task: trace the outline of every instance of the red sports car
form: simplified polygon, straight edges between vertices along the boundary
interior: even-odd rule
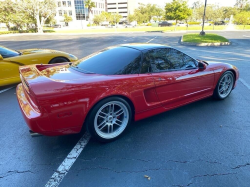
[[[108,48],[81,59],[74,63],[57,64],[47,65],[35,65],[20,67],[20,74],[22,82],[17,88],[17,97],[25,120],[31,130],[31,135],[38,134],[51,136],[78,133],[85,127],[93,137],[100,141],[107,142],[115,139],[121,135],[126,129],[132,120],[136,121],[204,98],[212,96],[217,99],[226,99],[236,85],[236,81],[239,77],[239,73],[236,67],[230,64],[197,60],[178,50],[167,46],[154,44],[128,44]]]

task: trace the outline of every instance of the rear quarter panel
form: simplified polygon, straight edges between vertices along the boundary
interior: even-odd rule
[[[143,83],[142,79],[137,75],[115,76],[106,76],[102,75],[96,76],[85,74],[83,79],[79,80],[73,80],[64,82],[62,81],[54,81],[47,79],[47,81],[42,80],[43,78],[35,77],[43,81],[37,81],[33,80],[30,86],[36,96],[41,111],[49,114],[51,124],[54,130],[60,130],[78,127],[77,129],[80,130],[84,122],[87,115],[94,105],[105,98],[113,96],[120,96],[129,99],[132,103],[132,108],[136,109],[135,113],[138,112],[156,107],[156,105],[160,106],[160,102],[153,106],[147,103],[144,96],[144,88],[148,88],[148,82]],[[150,85],[154,86],[153,80]]]

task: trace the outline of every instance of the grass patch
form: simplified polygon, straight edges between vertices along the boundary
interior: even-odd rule
[[[202,43],[216,43],[225,42],[229,42],[229,40],[221,36],[216,34],[211,34],[207,33],[203,36],[202,36],[198,34],[187,34],[183,35],[183,42]]]
[[[202,26],[189,26],[188,28],[184,26],[185,27],[176,27],[176,31],[192,30],[200,30],[200,31],[202,30]],[[215,27],[211,26],[205,26],[204,28],[205,32],[207,30],[223,30],[227,27],[225,26],[213,26]],[[174,25],[173,27],[164,27],[165,31],[174,31],[175,27],[174,29]]]
[[[245,27],[244,29],[244,25],[236,25],[236,29],[243,30],[249,30],[250,29],[250,25],[245,25]]]

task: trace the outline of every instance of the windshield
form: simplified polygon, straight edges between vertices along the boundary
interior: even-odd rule
[[[93,54],[86,57],[80,60],[76,63],[71,66],[74,68],[76,68],[84,73],[92,73],[108,75],[115,75],[134,74],[138,74],[140,69],[141,53],[139,50],[134,49],[126,47],[115,47],[117,48],[106,49]]]
[[[13,57],[21,55],[21,53],[17,51],[12,50],[4,47],[0,46],[0,53],[3,58],[6,58]]]

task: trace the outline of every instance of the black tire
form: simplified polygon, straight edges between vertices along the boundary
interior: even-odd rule
[[[50,60],[49,64],[61,63],[66,62],[71,62],[67,59],[62,57],[55,57],[57,58],[52,58],[54,59]]]
[[[230,94],[233,88],[235,82],[235,78],[233,73],[230,71],[226,71],[226,72],[222,74],[217,84],[213,94],[213,97],[218,100],[222,100],[227,98]],[[228,90],[225,91],[227,92],[223,95],[221,92],[220,94],[220,90],[222,87],[221,82],[222,84],[223,78],[227,77],[225,76],[230,77],[231,77],[231,82],[229,86],[228,85]]]
[[[91,111],[86,122],[86,129],[91,135],[94,139],[100,142],[109,142],[113,141],[118,138],[127,130],[129,125],[131,124],[132,116],[131,108],[129,104],[123,99],[119,97],[111,97],[104,99],[95,105]],[[117,111],[119,114],[119,104],[121,104],[121,109],[124,109],[124,113],[122,114],[117,115],[116,117],[112,116],[112,115],[116,115]],[[109,108],[110,103],[113,103],[114,107],[114,109],[110,111],[110,106]],[[116,124],[116,120],[121,121],[118,123],[123,122],[120,124]],[[112,128],[112,132],[110,134],[109,132]],[[108,108],[108,113],[107,110],[107,106]],[[104,116],[99,116],[102,115]],[[111,105],[112,108],[112,104]],[[113,114],[112,113],[113,110]]]

